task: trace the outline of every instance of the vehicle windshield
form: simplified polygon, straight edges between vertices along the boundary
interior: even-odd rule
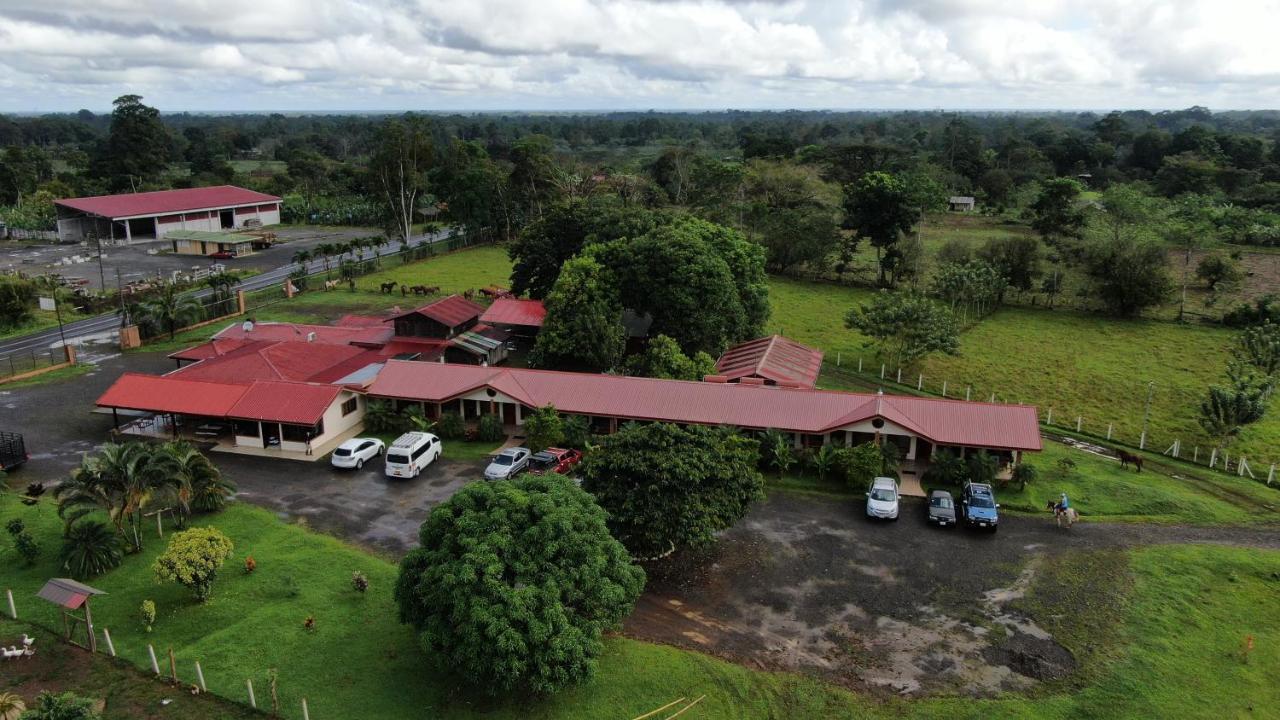
[[[887,488],[874,488],[871,492],[871,499],[877,501],[892,502],[896,497],[896,493],[893,489]]]
[[[511,465],[513,461],[513,457],[506,455],[499,455],[493,459],[493,464],[504,466]]]
[[[346,457],[351,455],[351,450],[346,448],[339,448],[334,451],[334,455],[340,457]]]
[[[556,461],[555,457],[548,454],[539,453],[533,456],[530,460],[530,464],[536,467],[545,467],[553,465]]]
[[[388,453],[386,457],[386,462],[393,464],[409,464],[409,457],[406,455]]]
[[[941,496],[936,496],[931,499],[931,506],[938,508],[947,509],[952,507],[952,502],[949,497]]]
[[[993,501],[989,496],[981,495],[974,495],[969,503],[974,507],[981,508],[994,508],[995,506]]]

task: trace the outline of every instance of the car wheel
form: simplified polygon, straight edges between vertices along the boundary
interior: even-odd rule
[[[357,461],[356,468],[357,470],[361,470],[363,468],[364,460],[362,459],[358,459]]]

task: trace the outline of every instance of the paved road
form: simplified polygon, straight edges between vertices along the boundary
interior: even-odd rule
[[[118,330],[120,321],[117,313],[111,312],[65,324],[61,330],[57,327],[0,341],[0,359],[11,354],[45,350],[61,346],[63,334],[68,343],[81,339],[114,336]],[[261,289],[280,283],[298,268],[299,264],[291,262],[246,279],[237,288],[247,292]],[[451,229],[442,232],[412,238],[411,246],[437,243],[447,240],[455,232]],[[325,268],[322,260],[314,260],[306,264],[308,273],[320,272]],[[389,241],[377,250],[383,253],[398,251],[399,242]],[[206,288],[192,291],[190,295],[198,299],[208,297],[212,291]],[[361,260],[375,258],[375,252],[371,249],[362,251]]]

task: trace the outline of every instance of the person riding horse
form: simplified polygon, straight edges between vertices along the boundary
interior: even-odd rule
[[[1061,492],[1060,499],[1053,507],[1055,514],[1061,514],[1068,510],[1070,506],[1066,492]]]

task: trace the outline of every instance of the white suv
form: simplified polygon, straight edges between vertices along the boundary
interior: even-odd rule
[[[899,497],[898,484],[894,479],[886,477],[878,477],[873,480],[867,494],[866,513],[869,518],[875,518],[895,520],[899,517]]]
[[[433,461],[439,458],[442,453],[442,444],[434,434],[419,432],[408,432],[396,439],[388,449],[385,458],[385,474],[391,477],[414,478]]]
[[[331,465],[338,468],[350,468],[361,469],[366,461],[372,460],[384,452],[385,446],[382,441],[372,438],[353,438],[344,442],[334,450],[331,456]]]

